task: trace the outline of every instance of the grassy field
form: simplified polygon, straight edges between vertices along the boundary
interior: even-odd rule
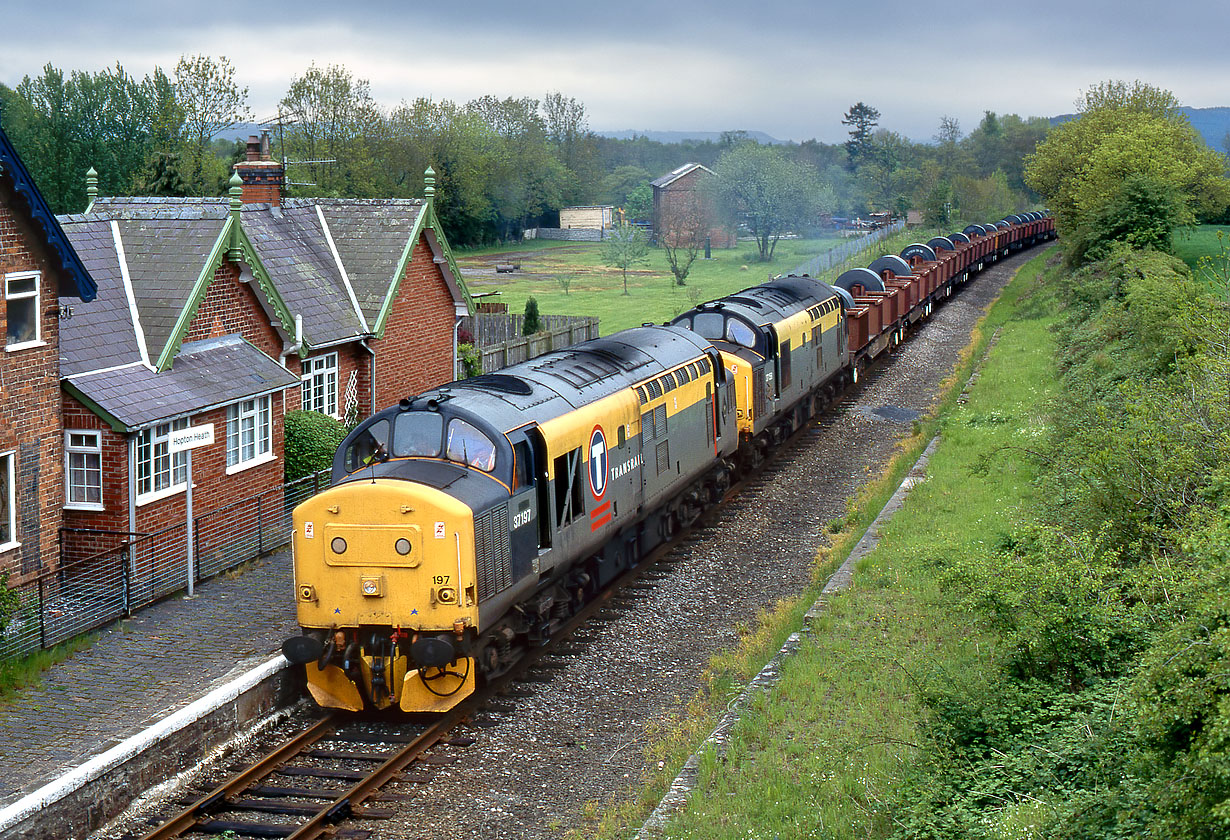
[[[1173,238],[1174,253],[1195,271],[1201,258],[1205,256],[1212,256],[1221,253],[1221,245],[1218,238],[1218,232],[1224,232],[1230,235],[1230,229],[1223,225],[1200,225],[1193,229],[1176,232]]]
[[[458,253],[458,263],[471,294],[498,292],[497,301],[507,304],[510,313],[521,313],[529,296],[536,297],[542,315],[582,315],[599,317],[602,335],[647,322],[662,323],[703,301],[723,296],[790,271],[811,258],[838,245],[843,240],[833,237],[779,241],[773,262],[758,263],[753,245],[741,242],[738,248],[712,251],[712,260],[697,259],[683,287],[675,285],[662,250],[651,249],[648,262],[628,272],[628,295],[624,294],[621,272],[603,265],[600,244],[532,241],[525,247],[489,249]],[[493,274],[496,262],[519,262],[520,270],[513,274]],[[902,246],[893,242],[880,243],[875,254],[899,251]]]
[[[867,486],[845,520],[833,523],[834,545],[818,552],[816,584],[795,601],[783,604],[747,634],[740,650],[713,660],[704,687],[647,753],[648,765],[662,768],[647,783],[638,800],[591,813],[592,822],[573,836],[622,837],[651,809],[693,747],[705,737],[735,691],[771,657],[817,595],[824,579],[846,556],[935,432],[943,431],[943,442],[932,461],[927,482],[917,486],[882,538],[880,548],[857,569],[853,590],[836,599],[800,655],[785,663],[782,682],[770,697],[759,700],[738,726],[725,761],[705,756],[698,790],[666,836],[686,839],[820,837],[830,838],[881,837],[892,833],[891,795],[907,774],[923,712],[916,700],[928,680],[978,680],[990,667],[995,645],[940,593],[932,558],[977,554],[1023,515],[1032,490],[1032,468],[1003,449],[1040,436],[1043,421],[1038,408],[1052,388],[1050,322],[1031,295],[1042,258],[1024,268],[976,335],[948,385],[936,418],[924,420],[881,479]],[[994,331],[1006,325],[967,404],[957,405],[957,395]],[[1001,813],[1003,836],[1031,836],[1012,832],[1011,826],[1030,819],[1029,808]]]

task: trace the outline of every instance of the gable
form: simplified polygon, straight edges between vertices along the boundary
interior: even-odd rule
[[[3,202],[11,211],[24,217],[32,230],[37,232],[37,243],[31,243],[45,254],[48,262],[57,274],[57,293],[61,296],[73,296],[85,301],[92,301],[96,294],[96,286],[34,182],[4,131],[0,128],[0,182],[4,185]]]

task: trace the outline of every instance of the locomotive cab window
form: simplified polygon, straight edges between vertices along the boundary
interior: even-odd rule
[[[755,348],[756,344],[756,332],[749,326],[745,322],[732,318],[727,321],[726,326],[725,339],[731,342],[749,348]]]
[[[381,419],[360,431],[353,443],[348,447],[345,459],[346,468],[348,472],[353,472],[385,457],[388,452],[389,424],[387,420]]]
[[[446,458],[488,472],[494,471],[496,458],[495,445],[484,433],[463,419],[455,418],[448,423]]]
[[[720,340],[724,338],[724,315],[719,312],[699,312],[693,318],[693,330],[703,337],[710,340]]]
[[[443,428],[443,418],[435,412],[419,411],[410,411],[397,415],[394,439],[393,454],[398,457],[438,457],[440,452]]]

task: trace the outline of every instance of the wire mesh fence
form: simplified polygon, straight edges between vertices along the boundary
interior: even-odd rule
[[[898,220],[886,226],[869,232],[868,234],[847,240],[840,245],[817,256],[793,269],[790,273],[796,275],[808,275],[814,277],[842,264],[858,255],[873,244],[905,229],[905,222]]]
[[[328,469],[237,501],[221,509],[194,517],[191,534],[194,562],[189,569],[189,529],[185,521],[152,534],[78,529],[61,529],[61,562],[57,569],[20,586],[0,589],[0,659],[29,654],[98,628],[187,587],[190,577],[194,584],[287,545],[291,534],[291,513],[296,505],[329,486]]]

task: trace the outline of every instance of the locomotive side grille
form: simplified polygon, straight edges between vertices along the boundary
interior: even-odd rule
[[[496,594],[512,584],[510,556],[510,535],[506,505],[479,516],[475,521],[475,546],[479,601]]]
[[[764,374],[764,370],[762,369],[757,372],[753,378],[753,408],[754,414],[753,419],[758,419],[764,416],[766,409],[766,388]]]
[[[656,450],[656,466],[657,474],[660,475],[669,469],[669,452],[668,447],[669,441],[664,440],[657,445]]]

